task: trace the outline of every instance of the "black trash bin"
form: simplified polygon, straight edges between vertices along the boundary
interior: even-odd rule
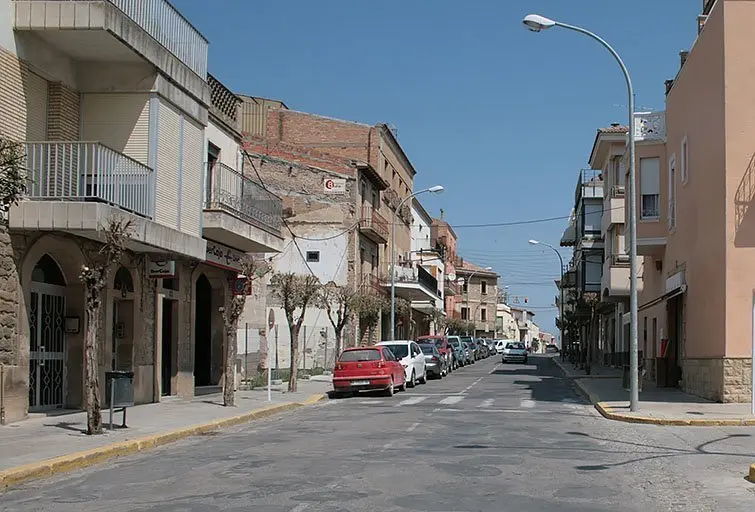
[[[630,391],[630,365],[623,365],[622,380],[622,386],[625,390]],[[643,389],[643,378],[644,372],[641,366],[638,370],[638,390],[640,393]]]
[[[113,430],[113,414],[115,410],[120,410],[123,414],[122,428],[126,428],[126,408],[134,405],[134,393],[133,386],[134,372],[122,371],[109,371],[105,373],[106,381],[106,404],[110,410],[110,429]]]

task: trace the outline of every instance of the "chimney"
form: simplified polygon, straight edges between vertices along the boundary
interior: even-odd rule
[[[616,128],[614,127],[619,127],[620,125],[620,123],[616,122],[612,122],[610,125],[610,126]]]
[[[664,82],[665,86],[665,94],[667,95],[671,90],[673,86],[674,82],[674,81],[672,78],[671,80],[667,80]]]
[[[707,20],[708,15],[699,15],[697,18],[697,22],[698,26],[697,31],[698,35],[701,33]]]
[[[440,211],[440,220],[444,220],[444,209],[441,208]]]
[[[679,52],[680,60],[680,68],[683,67],[687,59],[689,52],[690,51],[681,51]]]

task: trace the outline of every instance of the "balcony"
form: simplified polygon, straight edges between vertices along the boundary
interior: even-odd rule
[[[380,279],[377,275],[369,273],[363,273],[361,277],[360,287],[360,291],[364,293],[382,296],[385,296],[386,292],[385,288],[384,288]]]
[[[602,174],[603,170],[593,169],[582,169],[579,174],[575,192],[575,204],[579,205],[580,201],[584,199],[595,198],[603,199],[603,187],[604,183]]]
[[[131,158],[97,142],[67,141],[25,143],[27,173],[29,182],[25,199],[11,209],[9,223],[11,229],[74,232],[82,236],[98,239],[103,226],[113,217],[130,218],[134,224],[132,250],[141,250],[141,244],[193,257],[204,257],[205,245],[203,240],[152,222],[155,196],[153,170]]]
[[[659,111],[655,112],[638,112],[634,114],[634,133],[636,142],[665,142],[666,136],[665,111]]]
[[[461,287],[455,282],[445,278],[444,283],[444,296],[455,296],[461,294]]]
[[[87,62],[115,61],[122,62],[146,60],[206,103],[208,99],[207,80],[208,40],[166,0],[14,0],[14,29],[18,32],[33,32],[53,47],[78,61]]]
[[[630,282],[630,260],[628,254],[621,253],[612,255],[604,260],[601,284],[603,298],[610,301],[613,298],[625,298],[629,296]]]
[[[206,194],[203,217],[203,236],[244,252],[262,253],[267,252],[279,252],[282,248],[281,228],[282,224],[282,200],[266,190],[259,184],[228,166],[219,162],[208,164]]]
[[[386,244],[390,235],[389,224],[369,203],[362,206],[361,218],[359,226],[360,232],[377,244]]]
[[[434,301],[440,297],[437,279],[421,266],[400,266],[397,264],[394,271],[396,296],[411,301]],[[391,284],[390,273],[390,263],[384,267],[386,277],[382,284],[390,289]]]
[[[624,224],[626,215],[625,212],[625,195],[623,186],[613,186],[610,191],[610,192],[604,199],[603,208],[604,210],[602,220],[602,231],[607,231],[610,226],[617,224]]]

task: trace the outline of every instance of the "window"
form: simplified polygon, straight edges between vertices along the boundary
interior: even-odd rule
[[[669,161],[669,179],[668,202],[668,227],[669,231],[673,231],[675,228],[675,218],[676,210],[675,212],[676,200],[676,159],[675,155],[672,155]]]
[[[487,309],[485,308],[481,308],[480,313],[480,319],[482,322],[486,322],[487,320]]]
[[[612,164],[613,164],[613,182],[612,184],[615,188],[616,193],[623,192],[625,184],[625,175],[626,171],[623,163],[623,159],[621,155],[614,157]]]
[[[307,251],[306,254],[306,260],[308,263],[319,262],[320,260],[320,251]]]
[[[640,219],[658,219],[660,216],[660,158],[640,158],[640,188],[641,196]]]
[[[601,231],[601,224],[603,209],[602,201],[598,202],[586,201],[584,203],[584,234],[599,234]]]
[[[688,141],[686,134],[682,140],[681,149],[681,178],[682,184],[686,184],[689,178],[689,164]]]
[[[485,281],[481,281],[480,285],[481,293],[482,294],[487,294],[487,282]]]
[[[461,319],[464,320],[468,320],[469,318],[469,308],[467,307],[462,307],[461,310]]]

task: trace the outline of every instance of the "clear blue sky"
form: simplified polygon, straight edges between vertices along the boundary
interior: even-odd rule
[[[527,245],[531,237],[557,245],[567,220],[498,228],[467,228],[463,225],[567,216],[573,204],[577,171],[585,167],[597,127],[626,121],[626,95],[622,75],[609,54],[595,42],[576,33],[555,29],[537,35],[522,29],[521,18],[531,12],[588,28],[603,36],[620,52],[634,79],[638,109],[664,109],[664,80],[674,77],[679,65],[678,52],[692,46],[701,0],[637,0],[630,2],[598,0],[385,0],[380,2],[357,0],[216,0],[210,9],[206,0],[173,0],[175,4],[210,41],[210,72],[237,92],[280,99],[293,109],[372,124],[380,121],[396,126],[401,143],[417,170],[415,189],[442,183],[447,189],[443,195],[423,198],[423,204],[435,217],[443,207],[447,220],[457,227],[460,253],[472,262],[498,270],[513,295],[527,296],[541,327],[553,333],[556,310],[539,309],[553,304],[558,266],[556,255]]]

